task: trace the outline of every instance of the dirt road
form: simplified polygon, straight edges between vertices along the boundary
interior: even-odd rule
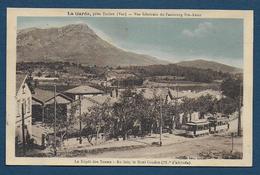
[[[180,157],[197,158],[200,153],[215,152],[231,152],[231,138],[227,136],[205,136],[200,138],[191,138],[182,142],[175,143],[161,146],[162,147],[156,146],[152,146],[148,147],[129,150],[121,151],[110,151],[97,154],[92,154],[86,155],[87,157],[114,158],[176,158]],[[234,152],[242,152],[242,138],[234,138]]]

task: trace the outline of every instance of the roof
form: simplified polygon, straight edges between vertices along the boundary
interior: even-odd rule
[[[98,89],[85,85],[81,85],[81,86],[76,87],[68,90],[64,92],[67,93],[76,95],[79,94],[100,94],[104,93],[104,92]]]
[[[36,93],[32,94],[32,97],[37,99],[41,101],[42,102],[44,102],[48,100],[54,96],[54,92],[53,91],[45,90],[37,88],[35,88],[34,91]]]
[[[16,93],[17,95],[18,91],[23,83],[24,83],[27,77],[27,75],[25,74],[16,74]]]
[[[35,101],[35,98],[38,103],[39,101],[43,103],[47,102],[48,100],[48,103],[52,103],[51,102],[54,97],[54,91],[39,89],[40,88],[35,88],[34,92],[35,92],[32,96]],[[58,96],[62,98],[57,98],[57,103],[68,103],[68,101],[72,102],[73,100],[65,95],[60,93],[56,93],[56,97]],[[67,100],[64,100],[65,99]]]
[[[96,95],[98,96],[83,97],[81,100],[81,107],[82,105],[81,111],[82,113],[89,112],[89,110],[91,107],[98,106],[102,105],[104,102],[107,102],[110,107],[112,105],[119,99],[111,97],[108,95]]]
[[[98,96],[84,97],[91,101],[95,103],[100,105],[104,103],[104,102],[108,102],[108,104],[112,105],[119,100],[117,99],[119,98],[114,98],[109,96],[111,95],[98,95]]]
[[[205,120],[200,120],[196,121],[193,121],[185,124],[188,125],[198,125],[205,124],[209,124],[209,122]]]
[[[73,100],[65,95],[64,94],[60,94],[60,93],[56,95],[56,103],[59,104],[67,104],[72,102]],[[53,104],[54,102],[54,97],[51,98],[46,101],[46,104]]]
[[[228,121],[229,119],[225,117],[220,117],[222,118],[210,118],[209,121]]]

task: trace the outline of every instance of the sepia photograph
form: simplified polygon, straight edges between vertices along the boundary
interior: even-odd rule
[[[56,165],[156,166],[252,166],[252,80],[253,16],[251,11],[216,11],[214,15],[212,11],[180,10],[159,10],[73,9],[8,9],[7,62],[7,117],[6,122],[7,138],[7,164],[33,164]]]

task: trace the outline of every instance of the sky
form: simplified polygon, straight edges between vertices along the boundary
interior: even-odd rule
[[[243,66],[243,19],[193,19],[171,18],[138,18],[104,17],[18,17],[17,24],[18,30],[32,27],[43,28],[59,27],[71,24],[86,24],[96,32],[101,38],[122,49],[139,53],[153,56],[159,59],[175,62],[199,59],[211,60],[230,65],[242,68]]]

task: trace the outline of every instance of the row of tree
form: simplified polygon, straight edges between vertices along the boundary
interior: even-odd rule
[[[241,80],[227,79],[222,84],[223,98],[218,99],[210,95],[201,96],[198,98],[191,98],[185,97],[181,99],[173,99],[170,101],[163,97],[154,95],[153,99],[146,99],[144,96],[144,90],[138,93],[131,89],[126,89],[121,95],[119,100],[115,103],[111,103],[109,99],[100,105],[96,105],[90,108],[89,111],[77,117],[75,115],[78,105],[72,106],[71,111],[69,116],[67,116],[57,113],[57,118],[56,127],[61,139],[78,136],[80,135],[88,139],[88,141],[92,144],[93,137],[97,138],[101,132],[107,138],[120,138],[127,139],[129,135],[138,136],[144,136],[151,133],[158,133],[160,124],[162,124],[164,130],[168,130],[170,132],[176,128],[180,128],[184,123],[191,121],[191,114],[194,112],[199,112],[201,118],[210,113],[213,115],[219,113],[225,116],[227,116],[239,110],[241,104],[239,99],[241,99]],[[48,122],[52,128],[53,126],[53,112],[51,112],[49,116]],[[82,123],[82,129],[80,132],[78,124],[80,120]],[[162,119],[160,117],[162,112]]]
[[[182,125],[191,120],[191,114],[194,112],[199,112],[202,119],[205,114],[211,113],[212,114],[221,113],[227,116],[237,110],[237,103],[234,99],[227,97],[218,100],[210,95],[202,96],[196,99],[184,97],[181,103],[166,103],[165,99],[155,95],[153,99],[147,99],[143,97],[143,92],[135,93],[130,90],[126,90],[121,96],[120,100],[112,105],[109,100],[102,104],[91,107],[88,112],[83,114],[76,119],[74,115],[68,116],[66,120],[64,115],[63,117],[61,112],[57,112],[56,126],[58,134],[62,141],[65,138],[79,136],[79,134],[88,139],[88,141],[92,144],[93,137],[97,137],[100,133],[104,134],[106,138],[120,138],[127,139],[129,135],[138,136],[144,136],[151,133],[158,133],[160,124],[160,112],[162,113],[162,121],[163,129],[170,132],[176,128],[180,128]],[[83,126],[81,133],[79,133],[78,126],[79,118],[81,121]],[[53,128],[53,117],[50,114],[49,123]],[[183,117],[180,117],[181,112]],[[162,106],[161,110],[160,110],[160,106]]]

